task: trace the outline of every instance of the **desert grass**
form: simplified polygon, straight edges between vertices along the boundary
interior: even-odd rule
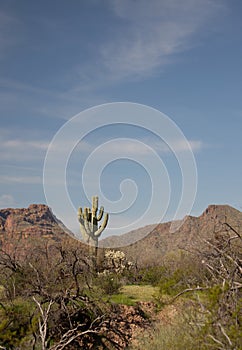
[[[159,288],[151,285],[126,285],[121,288],[121,294],[122,294],[132,299],[136,302],[139,302],[144,301],[142,302],[154,301],[155,297],[157,296],[159,292]]]
[[[150,285],[126,285],[121,288],[119,293],[114,294],[109,297],[108,300],[114,303],[118,304],[122,304],[130,306],[134,306],[136,303],[141,302],[147,302],[152,301],[154,302],[157,295],[158,295],[159,289],[158,287],[154,287]]]
[[[158,323],[153,329],[146,332],[141,335],[133,344],[128,350],[167,350],[194,350],[194,349],[198,350],[205,349],[202,345],[199,338],[198,334],[195,330],[190,328],[186,322],[179,316],[174,322],[165,324],[163,323]]]

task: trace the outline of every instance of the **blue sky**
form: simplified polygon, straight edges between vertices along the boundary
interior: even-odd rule
[[[212,0],[152,0],[148,1],[116,0],[72,0],[68,1],[58,0],[36,2],[28,0],[2,0],[0,4],[0,108],[1,122],[0,137],[1,141],[0,202],[1,207],[24,207],[32,203],[46,203],[42,177],[46,152],[53,137],[63,125],[75,115],[84,110],[103,103],[126,101],[147,105],[164,113],[174,121],[190,142],[196,159],[198,174],[198,188],[192,214],[199,215],[209,204],[216,203],[220,204],[227,203],[239,209],[242,207],[242,164],[241,160],[242,140],[241,134],[242,128],[242,5],[240,1]],[[80,173],[86,155],[102,143],[117,137],[134,138],[153,146],[156,141],[155,137],[138,128],[110,126],[90,134],[71,156],[67,176],[69,193],[75,207],[88,203],[83,192]],[[106,197],[116,201],[120,195],[119,184],[128,176],[137,182],[139,196],[131,211],[116,218],[119,224],[141,212],[147,200],[150,179],[140,165],[119,159],[106,169],[100,178]],[[161,152],[161,157],[167,167],[173,191],[167,216],[163,219],[172,218],[181,188],[179,170],[172,154]],[[63,221],[70,227],[70,219],[62,217]]]

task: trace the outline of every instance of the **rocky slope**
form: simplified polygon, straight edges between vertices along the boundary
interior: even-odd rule
[[[32,204],[27,208],[16,209],[10,208],[0,210],[0,240],[13,237],[19,238],[50,237],[55,239],[59,239],[63,236],[66,236],[66,232],[67,230],[64,226],[53,214],[48,206],[43,204]]]
[[[149,264],[154,264],[163,259],[166,255],[181,249],[191,250],[201,248],[205,239],[213,238],[218,239],[222,234],[224,237],[231,235],[232,231],[224,223],[228,224],[241,233],[242,223],[242,213],[239,211],[227,205],[210,205],[199,217],[187,216],[184,221],[182,226],[175,232],[170,232],[171,222],[147,226],[120,236],[115,236],[109,237],[102,241],[100,246],[113,248],[122,247],[120,249],[125,252],[128,260],[135,261],[138,265]],[[50,238],[57,241],[70,237],[66,234],[73,235],[53,214],[48,206],[41,204],[31,204],[28,208],[18,209],[13,209],[9,208],[0,210],[0,243],[9,238],[24,239],[29,242],[39,238]],[[134,243],[126,245],[133,240]]]
[[[155,264],[167,255],[180,249],[192,250],[202,248],[204,244],[204,240],[211,239],[220,239],[221,236],[228,237],[233,233],[225,223],[226,223],[235,229],[241,232],[242,222],[242,212],[239,211],[227,205],[210,205],[199,217],[187,216],[184,221],[182,226],[175,232],[170,232],[171,222],[155,225],[148,235],[141,239],[139,239],[139,230],[130,232],[120,237],[113,237],[105,239],[105,246],[114,247],[123,247],[120,250],[124,251],[129,260],[136,261],[139,265],[146,264]],[[123,248],[124,237],[128,238],[128,235],[133,235],[133,238],[136,242]],[[152,227],[148,227],[149,231]]]

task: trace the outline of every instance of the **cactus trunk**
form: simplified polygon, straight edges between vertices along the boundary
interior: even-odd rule
[[[85,207],[83,211],[82,208],[79,208],[78,213],[78,219],[80,223],[80,228],[81,232],[84,242],[88,244],[90,248],[91,255],[93,255],[93,248],[94,252],[95,260],[97,259],[98,244],[98,240],[100,236],[106,227],[108,222],[108,213],[105,214],[102,224],[98,228],[98,222],[101,221],[104,213],[104,208],[101,206],[98,213],[98,196],[92,196],[92,209]]]

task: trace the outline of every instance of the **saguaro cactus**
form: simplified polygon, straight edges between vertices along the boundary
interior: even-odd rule
[[[108,213],[105,214],[104,217],[102,224],[98,227],[98,222],[102,219],[104,212],[104,208],[100,207],[99,213],[97,215],[98,209],[98,196],[93,196],[92,199],[92,209],[85,207],[83,211],[81,207],[78,210],[78,219],[80,223],[80,227],[81,233],[85,242],[89,244],[90,246],[94,246],[96,249],[98,246],[98,240],[101,234],[106,227],[108,222]]]

